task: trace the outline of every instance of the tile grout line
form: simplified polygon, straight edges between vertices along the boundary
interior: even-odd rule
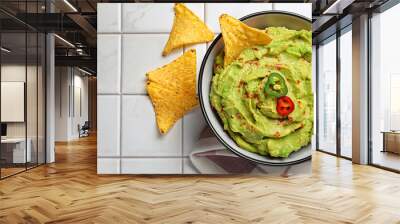
[[[123,4],[119,3],[119,19],[118,17],[119,21],[119,31],[122,32],[122,5]]]
[[[185,172],[184,168],[185,164],[184,159],[187,158],[189,158],[184,155],[185,151],[185,146],[184,141],[185,143],[184,134],[184,125],[185,115],[182,119],[182,127],[181,131],[182,131],[181,137],[182,135],[181,146],[181,173],[184,174],[185,174]],[[205,24],[206,22],[206,9],[205,11],[206,4],[204,3],[200,3],[203,4],[203,18]],[[183,53],[187,50],[185,45],[183,48]],[[195,65],[198,66],[197,64]],[[197,75],[197,70],[196,73]],[[197,61],[195,62],[197,63]]]
[[[146,93],[99,93],[96,95],[106,95],[104,96],[111,95],[131,95],[144,96],[148,96],[148,94]]]
[[[181,156],[178,156],[178,157],[164,157],[163,156],[146,157],[146,156],[143,156],[143,157],[140,156],[133,156],[133,157],[130,156],[124,156],[122,155],[122,148],[120,153],[120,172],[122,174],[122,160],[123,158],[178,158],[178,159],[181,159],[181,173],[183,174],[183,159],[182,156],[183,156],[183,119],[182,119],[181,131],[182,133],[181,136],[182,136],[182,140],[181,140]],[[120,95],[121,95],[121,108],[122,108],[122,98],[124,95],[132,95],[135,96],[135,95],[138,95],[138,96],[148,96],[148,94],[147,93],[124,93],[124,91],[122,91],[123,76],[122,73],[123,73],[123,67],[122,64],[123,64],[123,54],[122,54],[122,51],[123,51],[123,45],[121,45],[122,46],[121,54],[122,54],[122,56],[121,56],[121,92]],[[121,30],[121,33],[118,33],[119,35],[125,36],[125,35],[146,35],[147,34],[169,35],[170,34],[170,32],[125,32]],[[181,53],[183,54],[185,49],[184,47]],[[121,115],[121,123],[122,123],[122,115]],[[121,129],[122,129],[122,124],[121,124]],[[122,113],[122,109],[121,109],[121,113]],[[122,21],[125,21],[122,19]],[[120,23],[123,24],[123,22]],[[107,33],[107,34],[110,34],[110,33]],[[121,135],[121,138],[122,138],[122,135]],[[121,143],[122,143],[122,140],[121,140]]]
[[[120,22],[121,27],[120,32],[120,42],[120,65],[119,63],[120,68],[120,113],[120,119],[119,136],[120,140],[119,149],[119,174],[122,174],[122,139],[123,141],[122,134],[122,118],[123,120],[122,107],[123,101],[122,97],[123,95],[121,94],[123,91],[122,92],[123,74],[123,35],[121,34],[123,27],[123,21],[124,21],[122,17],[122,10],[123,5],[121,3],[120,5],[120,9],[121,13]]]
[[[126,32],[120,31],[122,32],[97,32],[97,34],[104,35],[116,35],[131,34],[129,35],[137,34],[141,35],[150,34],[168,34],[171,32],[158,31],[160,32],[142,32],[130,31]]]
[[[203,9],[204,22],[208,27],[207,23],[206,18],[206,3],[203,3],[204,8]]]
[[[184,174],[184,158],[183,160],[184,152],[184,117],[186,116],[183,116],[182,119],[182,126],[181,133],[182,131],[181,135],[182,139],[181,140],[181,173]]]
[[[123,64],[124,66],[123,57],[124,53],[123,52],[123,40],[124,35],[132,35],[139,34],[137,35],[152,34],[162,34],[160,35],[171,34],[168,32],[166,33],[162,32],[123,32],[123,26],[124,22],[122,14],[123,4],[120,4],[120,13],[119,17],[120,21],[120,32],[111,32],[109,33],[105,32],[101,32],[97,34],[107,35],[110,34],[119,35],[120,45],[120,50],[119,54],[120,58],[119,66],[120,74],[119,81],[120,89],[119,93],[98,93],[97,96],[108,95],[114,96],[119,96],[120,104],[120,111],[119,130],[120,134],[119,139],[120,143],[119,146],[119,157],[107,156],[98,156],[98,158],[119,158],[119,174],[122,174],[122,159],[127,158],[181,158],[181,171],[184,175],[184,160],[190,157],[184,155],[184,141],[184,117],[182,118],[181,149],[181,156],[130,156],[122,157],[122,137],[123,111],[122,113],[123,105],[123,97],[132,95],[135,96],[149,96],[145,93],[123,93],[122,86],[123,88]],[[204,6],[203,10],[204,22],[206,22],[207,15],[206,4],[208,3],[200,3]],[[271,9],[274,10],[276,6],[275,7],[275,3],[271,3]],[[186,47],[183,47],[183,53],[187,50]],[[206,51],[208,47],[208,43],[206,43]],[[217,35],[220,33],[216,33]]]
[[[120,26],[121,26],[119,34],[124,33],[123,31],[124,27],[123,25],[124,19],[123,19],[124,17],[123,12],[124,6],[121,2],[120,4]]]
[[[137,95],[141,96],[142,95],[147,96],[147,94],[137,94],[123,93],[123,83],[124,79],[123,75],[124,69],[123,70],[124,58],[123,54],[124,55],[123,51],[124,47],[123,40],[123,35],[128,34],[169,34],[169,32],[167,33],[161,33],[155,32],[157,33],[150,32],[152,33],[143,32],[145,33],[135,32],[132,33],[128,32],[122,32],[124,21],[122,16],[122,12],[123,4],[120,4],[120,32],[118,33],[99,33],[102,34],[115,34],[119,35],[120,45],[120,60],[119,64],[120,72],[120,84],[120,89],[119,93],[113,94],[98,94],[101,95],[118,95],[120,100],[120,114],[119,112],[120,118],[120,122],[119,120],[120,125],[119,130],[120,134],[119,155],[120,161],[119,168],[119,172],[122,173],[122,159],[125,158],[122,154],[122,143],[123,139],[122,134],[123,129],[122,127],[124,115],[123,117],[123,96],[126,95]],[[181,158],[185,157],[184,156],[184,119],[182,119],[182,132],[181,137],[182,135],[181,146]],[[203,7],[203,12],[204,18],[205,20],[206,16],[205,3],[203,3],[204,9]],[[183,159],[182,160],[182,173],[184,168]],[[186,46],[183,50],[183,53],[186,49],[187,51]]]
[[[109,95],[121,95],[118,93],[97,93],[98,96],[102,95],[106,96]]]
[[[189,158],[189,156],[124,156],[124,159],[184,159]],[[117,156],[102,156],[98,158],[101,159],[118,159],[121,157]]]
[[[136,32],[131,33],[122,31],[124,22],[123,18],[122,13],[123,4],[120,4],[120,11],[121,9],[120,18],[120,33],[98,33],[101,34],[114,34],[119,35],[120,43],[121,41],[120,48],[120,60],[119,64],[120,70],[120,93],[101,93],[97,95],[118,95],[120,99],[120,125],[119,129],[120,133],[120,138],[119,157],[98,157],[101,158],[120,158],[120,164],[119,171],[122,175],[122,159],[125,158],[181,158],[181,163],[182,167],[181,170],[184,175],[184,159],[189,157],[184,155],[184,119],[182,119],[182,132],[181,137],[182,135],[181,146],[181,156],[175,157],[156,156],[152,157],[151,156],[147,157],[146,156],[142,157],[138,156],[138,157],[132,156],[134,157],[127,156],[123,158],[122,151],[122,142],[123,138],[122,135],[123,113],[123,96],[128,95],[148,96],[148,94],[142,93],[123,93],[123,79],[124,81],[123,73],[124,69],[123,68],[124,63],[123,61],[124,57],[123,48],[124,44],[123,43],[123,36],[126,34],[133,34],[131,35],[138,34],[170,34],[168,31],[167,33],[161,32],[162,33],[157,32],[153,33],[154,32],[142,32],[144,33]],[[203,12],[204,20],[206,20],[206,3],[202,3],[204,8],[203,7]],[[183,54],[187,50],[185,46],[183,49]],[[207,44],[205,44],[207,50]]]
[[[206,11],[208,3],[204,3],[204,21],[209,28],[211,29],[209,25],[208,23],[207,25],[207,9]],[[213,41],[213,40],[209,42],[204,43],[206,44],[205,45],[206,48],[204,53],[206,53],[208,49],[209,45],[209,43]],[[215,36],[215,32],[212,30],[210,30],[214,33],[214,37]],[[198,89],[196,90],[198,91]],[[198,94],[198,92],[196,93]]]
[[[185,114],[182,118],[181,127],[181,142],[180,140],[181,144],[181,159],[182,157],[183,156],[184,140],[184,136],[183,132],[184,126],[184,120]],[[182,158],[181,160],[181,174],[185,173],[184,172],[183,164],[183,160]],[[186,51],[186,47],[185,44],[182,48],[182,53],[183,55]]]

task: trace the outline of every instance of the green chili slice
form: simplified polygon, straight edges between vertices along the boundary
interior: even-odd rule
[[[264,88],[264,91],[269,95],[275,97],[279,97],[284,96],[287,94],[288,90],[284,77],[280,74],[276,72],[274,72],[269,75],[269,76]]]

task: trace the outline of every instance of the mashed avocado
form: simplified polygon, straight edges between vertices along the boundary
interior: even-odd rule
[[[268,155],[274,157],[287,157],[293,152],[310,143],[313,126],[313,98],[311,78],[311,69],[312,41],[311,32],[303,30],[297,31],[279,27],[271,27],[266,29],[272,40],[271,44],[264,46],[255,46],[244,50],[237,59],[223,68],[223,52],[216,57],[210,97],[212,105],[219,115],[223,123],[225,129],[241,148],[263,155]],[[284,94],[291,99],[295,109],[286,116],[282,116],[277,110],[277,97],[266,93],[264,87],[272,73],[278,73],[283,77],[287,90]]]

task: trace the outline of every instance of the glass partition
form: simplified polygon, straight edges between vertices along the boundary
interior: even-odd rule
[[[11,15],[0,12],[0,45],[1,49],[0,66],[0,83],[1,101],[0,109],[1,133],[0,156],[0,179],[27,170],[45,162],[45,95],[46,91],[45,80],[45,67],[46,53],[45,47],[46,43],[45,34],[17,20]],[[43,1],[38,1],[24,2],[18,2],[18,13],[38,13],[43,12]],[[3,1],[0,6],[7,6]]]
[[[371,142],[370,159],[373,164],[395,170],[400,171],[400,103],[399,99],[400,91],[400,69],[398,57],[398,52],[400,52],[400,44],[399,46],[400,32],[392,27],[398,27],[398,21],[400,21],[400,6],[399,4],[381,13],[373,15],[371,19],[371,32],[372,36],[371,51],[371,62],[372,69],[370,83],[371,90],[370,105],[371,110],[370,113],[370,132]]]
[[[38,58],[37,53],[37,37],[38,37],[36,32],[27,32],[27,53],[28,51],[27,60],[27,96],[26,100],[27,108],[26,106],[27,114],[27,150],[31,152],[30,154],[31,158],[27,165],[28,168],[32,167],[37,165],[37,151],[38,147],[37,140],[37,108],[37,91],[38,93],[37,84],[38,68],[37,64]]]
[[[336,97],[337,93],[336,88],[336,37],[334,36],[318,46],[318,52],[318,99],[318,136],[318,150],[336,154]]]
[[[1,115],[1,127],[2,131],[0,148],[1,152],[1,176],[6,177],[25,170],[26,168],[26,163],[31,161],[31,151],[26,150],[27,145],[26,136],[27,131],[26,120],[26,89],[27,61],[26,32],[15,32],[3,33],[1,34],[1,75],[0,79],[1,83],[1,103],[0,107]]]
[[[353,157],[352,156],[352,32],[351,25],[341,32],[340,41],[340,155],[349,158]]]
[[[37,101],[38,102],[37,109],[37,126],[38,130],[37,137],[37,146],[38,148],[37,153],[38,153],[37,157],[37,161],[39,165],[45,163],[46,158],[45,143],[45,126],[46,122],[45,120],[46,110],[45,106],[46,106],[45,102],[46,96],[45,97],[46,91],[46,78],[45,74],[46,58],[46,46],[45,48],[46,43],[45,34],[41,33],[38,33],[38,62],[37,67],[38,71],[37,80],[37,88],[38,92]]]

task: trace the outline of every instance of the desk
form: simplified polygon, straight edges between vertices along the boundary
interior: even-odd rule
[[[29,137],[26,141],[28,143],[27,146],[27,150],[25,151],[25,138],[4,138],[6,139],[1,139],[2,151],[2,157],[6,159],[7,162],[12,163],[20,163],[31,162],[31,140]]]
[[[383,148],[382,152],[390,152],[398,154],[400,154],[400,132],[396,131],[397,132],[391,131],[385,131],[380,133],[383,133]]]

